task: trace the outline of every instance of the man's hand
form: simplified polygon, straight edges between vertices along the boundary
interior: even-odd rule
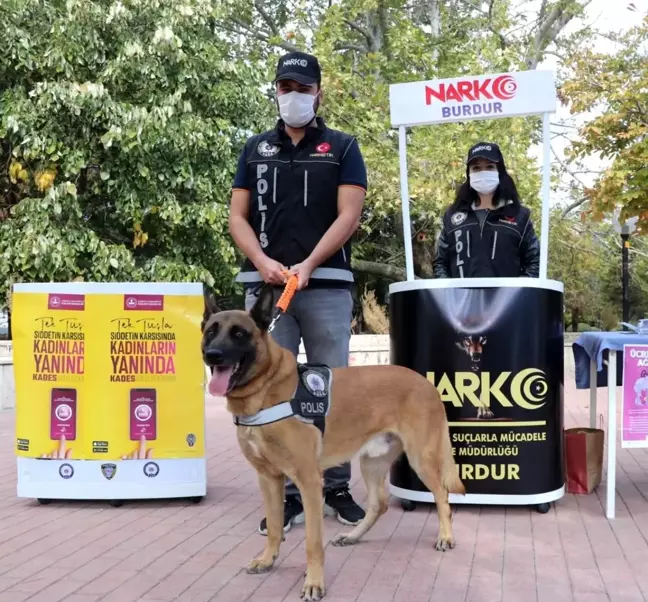
[[[286,281],[286,277],[283,273],[287,270],[282,264],[266,256],[260,260],[257,266],[256,266],[264,281],[269,284],[280,285],[284,284]]]
[[[316,266],[308,260],[302,262],[291,267],[290,274],[297,275],[298,277],[298,283],[297,290],[300,291],[304,289],[308,284],[312,273]]]

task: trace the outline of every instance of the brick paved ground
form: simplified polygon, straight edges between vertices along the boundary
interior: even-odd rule
[[[172,502],[136,503],[116,509],[104,503],[57,503],[46,507],[15,497],[15,470],[12,452],[13,413],[0,414],[0,490],[0,602],[142,602],[165,601],[190,602],[274,602],[298,600],[304,566],[304,528],[296,527],[288,534],[276,570],[265,576],[248,576],[241,567],[263,547],[264,539],[255,531],[262,515],[254,474],[239,454],[230,420],[219,400],[208,400],[209,461],[209,495],[201,505]],[[458,547],[444,555],[432,550],[438,522],[435,511],[425,506],[406,514],[394,498],[390,509],[362,544],[352,548],[326,548],[328,602],[526,602],[601,601],[635,602],[648,599],[648,451],[619,451],[617,519],[609,523],[604,516],[605,485],[591,496],[566,496],[546,516],[526,509],[458,506],[453,516]],[[571,377],[566,378],[567,426],[587,424],[587,392],[576,392]],[[325,521],[325,539],[329,539],[342,527],[328,517]],[[364,487],[355,481],[353,488],[358,500],[364,501]],[[605,413],[605,390],[598,392],[601,411]]]

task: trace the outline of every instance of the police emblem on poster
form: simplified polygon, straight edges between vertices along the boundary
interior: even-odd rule
[[[115,476],[117,468],[116,464],[112,463],[101,464],[101,470],[102,474],[107,480],[111,480]]]
[[[451,217],[451,222],[454,226],[458,226],[463,223],[466,219],[467,217],[467,213],[465,212],[456,212],[458,213],[454,213]]]
[[[192,433],[191,433],[187,435],[186,440],[189,447],[193,447],[195,445],[196,441],[196,436]]]
[[[61,478],[66,479],[66,480],[71,478],[74,474],[74,469],[71,464],[65,463],[60,465],[59,470],[59,474]]]
[[[315,397],[320,398],[326,397],[328,392],[327,384],[322,375],[314,371],[306,371],[303,378],[308,392]]]
[[[257,152],[262,156],[267,158],[273,156],[279,152],[280,148],[279,146],[271,145],[266,141],[261,141],[257,147]]]
[[[143,470],[146,477],[152,478],[156,477],[159,473],[160,470],[158,464],[154,462],[148,462],[144,465]]]

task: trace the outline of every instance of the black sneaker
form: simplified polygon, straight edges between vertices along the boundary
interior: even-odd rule
[[[325,503],[324,508],[325,514],[336,517],[339,522],[345,525],[353,526],[358,524],[365,516],[365,512],[353,499],[347,487],[328,491],[325,496]]]
[[[299,499],[295,496],[291,495],[286,497],[284,505],[284,524],[283,529],[284,533],[288,532],[291,528],[293,524],[302,524],[305,520],[303,506]],[[265,517],[261,522],[258,529],[260,534],[267,537],[267,521]]]

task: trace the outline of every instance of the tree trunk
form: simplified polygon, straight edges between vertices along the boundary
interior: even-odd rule
[[[572,332],[578,332],[578,326],[580,322],[580,311],[577,309],[573,309],[572,312]]]
[[[363,273],[368,274],[393,281],[402,281],[406,280],[406,273],[405,269],[399,267],[381,263],[361,260],[353,260],[352,265],[353,270]]]

